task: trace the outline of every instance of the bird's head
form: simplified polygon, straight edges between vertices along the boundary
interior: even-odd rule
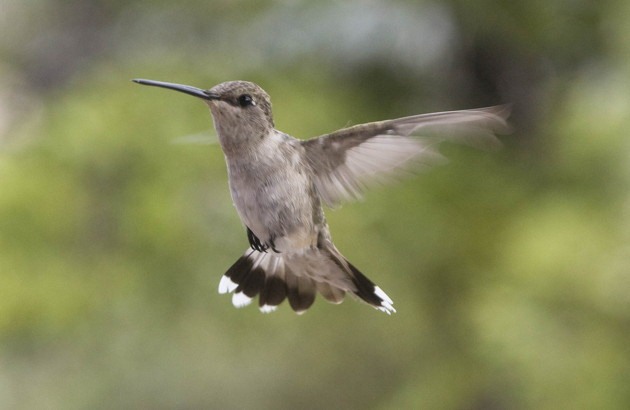
[[[219,138],[224,149],[244,143],[249,143],[256,139],[263,139],[274,127],[270,97],[262,88],[252,82],[242,81],[231,81],[222,83],[206,90],[186,85],[150,80],[136,79],[132,81],[140,84],[165,88],[185,93],[202,99],[209,107],[213,116]]]

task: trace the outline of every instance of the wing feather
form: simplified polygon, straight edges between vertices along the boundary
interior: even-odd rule
[[[416,167],[428,167],[445,162],[445,158],[439,153],[437,146],[443,141],[450,141],[487,149],[501,145],[494,134],[510,131],[506,120],[510,111],[508,106],[496,106],[477,109],[424,114],[354,126],[308,140],[302,142],[309,163],[315,175],[315,184],[322,199],[328,206],[335,206],[343,201],[360,198],[370,182],[386,182],[390,178],[413,164]]]

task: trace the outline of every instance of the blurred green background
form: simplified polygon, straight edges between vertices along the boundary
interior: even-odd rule
[[[625,0],[443,1],[131,1],[3,0],[0,15],[0,409],[202,409],[630,409],[630,75],[630,2]],[[303,316],[297,316],[284,304],[275,314],[263,315],[253,306],[238,310],[216,290],[220,276],[247,247],[246,236],[229,198],[223,156],[218,145],[177,143],[214,133],[207,108],[191,97],[130,83],[136,76],[206,87],[235,78],[256,81],[272,95],[277,128],[304,139],[352,124],[431,111],[460,109],[512,102],[514,133],[503,138],[504,150],[489,153],[456,146],[442,147],[451,162],[396,185],[372,189],[364,200],[327,213],[338,248],[394,299],[398,313],[390,317],[350,299],[337,307],[320,300]]]

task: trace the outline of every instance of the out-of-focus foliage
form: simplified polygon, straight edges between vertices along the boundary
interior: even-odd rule
[[[4,0],[0,24],[0,408],[242,408],[621,409],[630,408],[630,87],[630,4],[626,1],[349,1],[221,2]],[[278,129],[305,138],[356,123],[418,113],[512,102],[514,133],[504,137],[505,149],[490,153],[459,147],[443,147],[452,162],[394,186],[374,188],[363,201],[327,213],[338,248],[393,298],[399,313],[389,317],[351,299],[337,307],[320,300],[300,318],[285,307],[265,316],[252,306],[238,311],[215,290],[222,272],[246,249],[246,237],[230,201],[222,153],[217,145],[177,144],[178,138],[213,133],[210,118],[204,105],[187,96],[131,84],[136,76],[208,87],[225,80],[246,79],[260,83],[272,96]]]

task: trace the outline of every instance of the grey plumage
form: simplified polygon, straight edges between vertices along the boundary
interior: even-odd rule
[[[417,115],[390,120],[358,125],[305,141],[301,144],[306,148],[306,158],[314,172],[318,192],[327,205],[333,206],[345,200],[359,198],[367,182],[382,179],[412,162],[417,166],[430,166],[445,160],[437,150],[437,144],[444,140],[457,141],[487,147],[495,146],[499,143],[494,134],[508,131],[506,120],[509,111],[505,105],[479,109],[444,112]]]
[[[258,295],[260,311],[271,312],[286,298],[295,312],[302,313],[314,303],[316,292],[332,303],[340,303],[348,292],[376,308],[389,314],[395,311],[392,300],[378,287],[341,255],[332,241],[321,204],[334,206],[346,200],[358,198],[371,182],[383,181],[410,166],[429,166],[444,160],[437,150],[437,144],[445,140],[486,147],[498,144],[495,134],[508,130],[506,119],[510,111],[504,106],[418,115],[354,126],[308,140],[298,140],[274,128],[270,97],[256,84],[243,81],[226,82],[207,90],[176,84],[134,79],[138,83],[172,89],[201,98],[209,105],[226,160],[231,194],[239,215],[245,226],[251,248],[228,269],[219,284],[219,293],[233,293],[233,304],[238,307],[246,306]]]

